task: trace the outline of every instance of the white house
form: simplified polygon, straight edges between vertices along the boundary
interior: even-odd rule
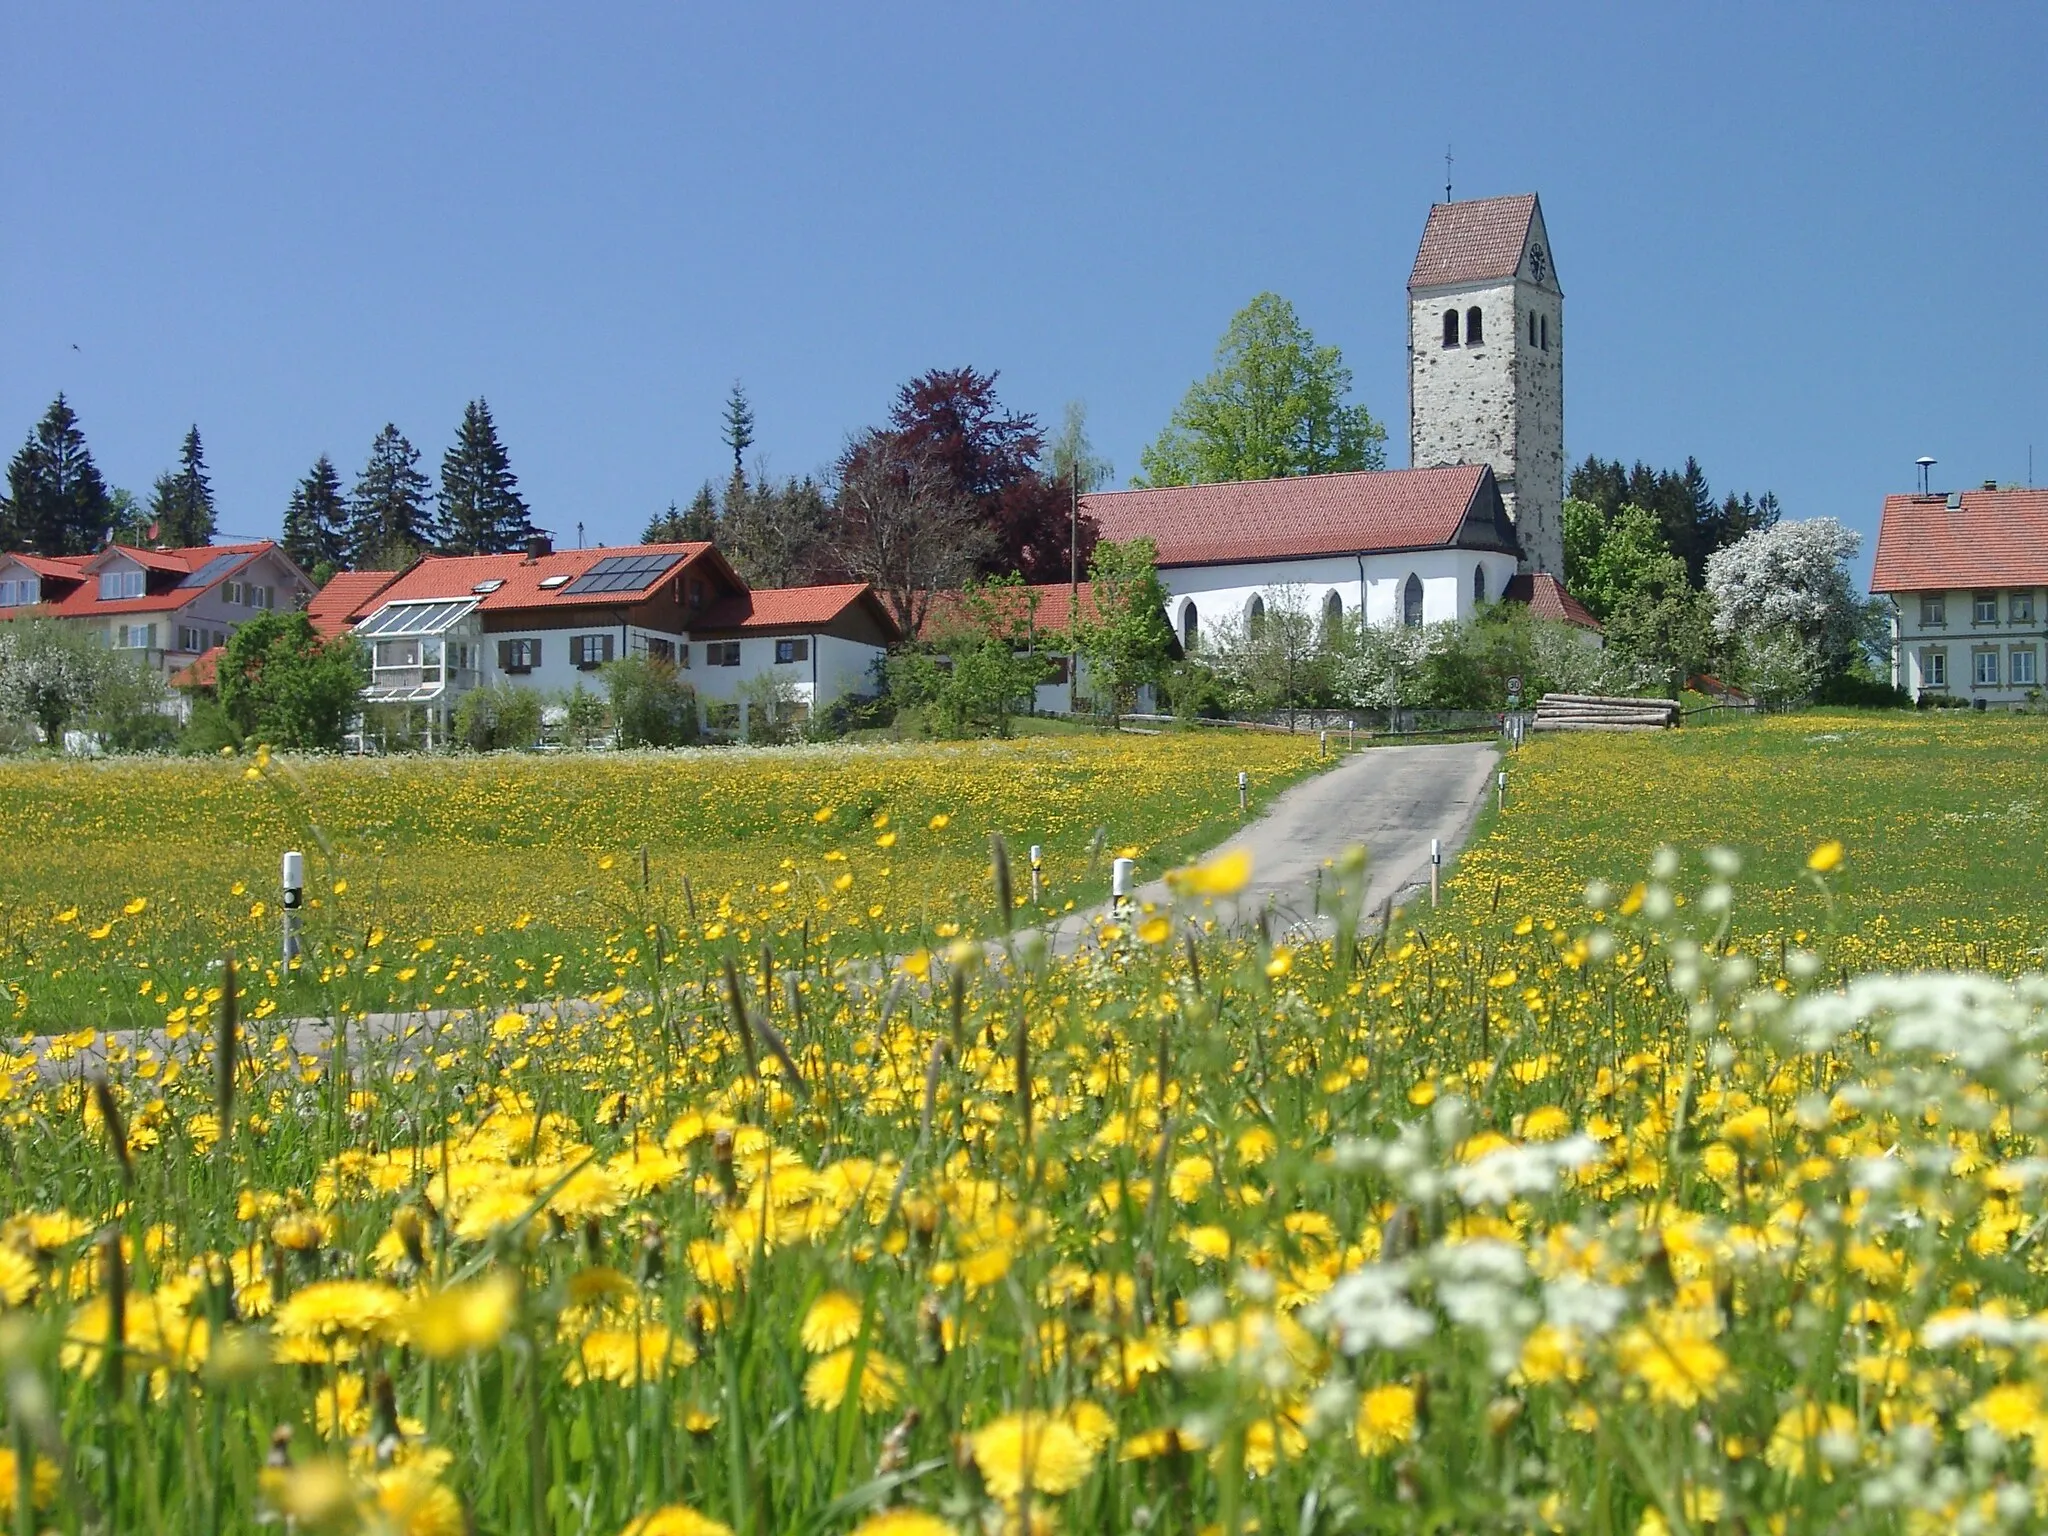
[[[752,592],[709,543],[679,543],[558,551],[538,537],[523,552],[461,557],[426,556],[366,597],[349,617],[355,634],[369,649],[373,675],[364,702],[419,708],[432,736],[445,735],[461,697],[476,687],[500,681],[553,694],[602,685],[597,675],[606,663],[631,656],[658,657],[689,673],[709,730],[745,729],[744,685],[766,675],[787,681],[785,697],[804,713],[868,688],[873,666],[898,634],[884,605],[865,584]]]
[[[1894,683],[1916,697],[1947,695],[1986,708],[2028,705],[2041,697],[2048,650],[2048,490],[2002,490],[1989,483],[1982,490],[1887,497],[1883,505],[1871,590],[1890,599]]]
[[[167,677],[221,644],[240,624],[260,611],[299,608],[313,591],[311,580],[271,541],[174,549],[145,549],[110,543],[91,555],[62,558],[0,553],[0,619],[44,616],[82,630]]]
[[[1518,571],[1521,551],[1489,465],[1477,464],[1418,470],[1349,473],[1091,494],[1081,504],[1107,538],[1120,542],[1147,537],[1156,545],[1159,573],[1170,595],[1169,618],[1184,647],[1198,649],[1206,626],[1255,623],[1280,589],[1293,589],[1316,615],[1410,626],[1467,619],[1481,604],[1503,597]]]

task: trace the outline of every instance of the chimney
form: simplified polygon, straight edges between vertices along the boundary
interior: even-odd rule
[[[1985,491],[1996,491],[1998,488],[1998,482],[1994,479],[1988,478],[1982,481],[1981,489]]]
[[[552,543],[548,534],[536,533],[527,537],[525,545],[525,557],[527,563],[532,563],[552,553]]]

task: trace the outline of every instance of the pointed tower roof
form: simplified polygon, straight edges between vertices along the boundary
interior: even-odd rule
[[[1511,278],[1518,272],[1534,221],[1539,217],[1535,193],[1432,205],[1408,284],[1411,290]]]

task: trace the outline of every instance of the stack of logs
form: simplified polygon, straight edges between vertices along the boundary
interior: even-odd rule
[[[1532,724],[1536,731],[1630,731],[1662,729],[1678,725],[1680,705],[1677,700],[1550,693],[1540,698]]]

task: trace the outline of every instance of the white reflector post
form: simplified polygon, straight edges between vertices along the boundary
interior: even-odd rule
[[[1120,856],[1112,862],[1112,885],[1113,907],[1118,916],[1126,914],[1131,906],[1135,884],[1135,859]]]
[[[281,860],[282,960],[287,966],[300,955],[299,920],[304,898],[305,863],[303,853],[298,851],[286,851]]]

